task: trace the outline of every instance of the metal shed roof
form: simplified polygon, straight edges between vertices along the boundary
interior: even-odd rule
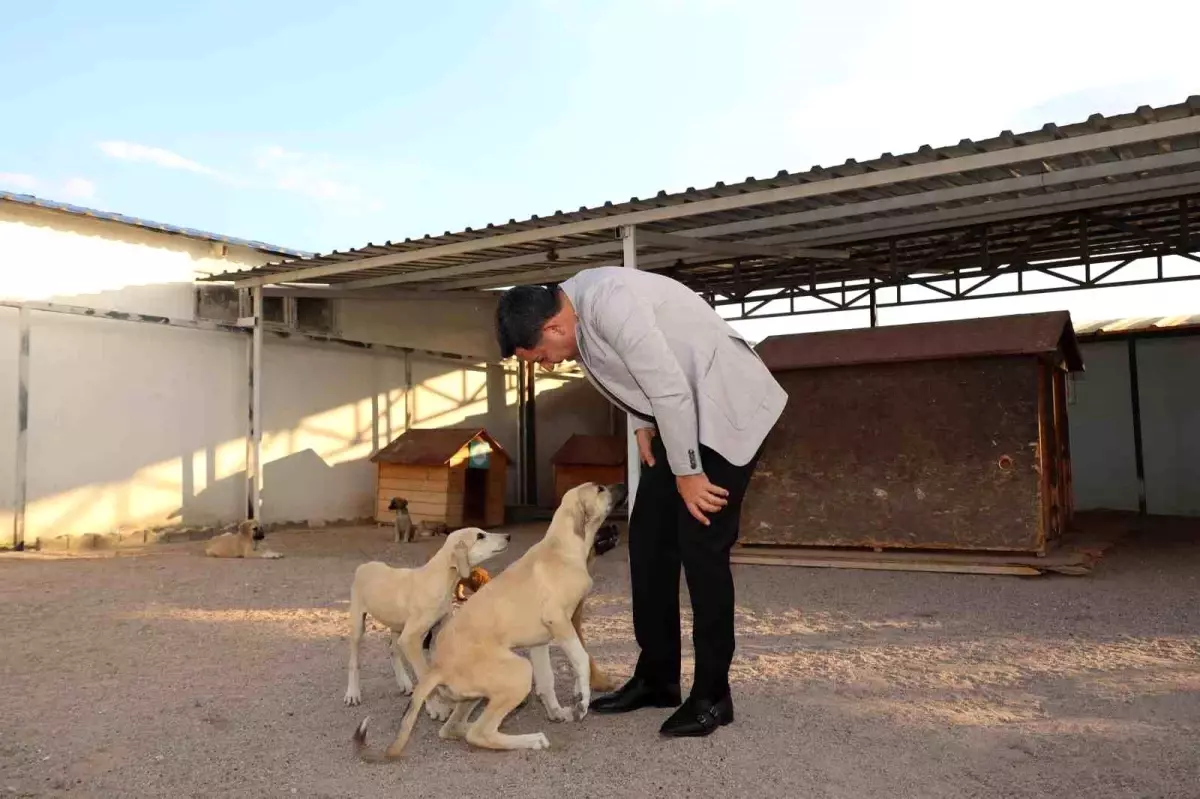
[[[154,231],[182,236],[194,239],[240,246],[267,254],[292,258],[312,258],[312,253],[268,244],[260,241],[243,239],[124,215],[40,198],[33,195],[14,193],[0,190],[0,201],[46,209],[76,216],[87,217]]]
[[[213,276],[245,287],[279,282],[336,284],[349,290],[411,284],[434,289],[494,288],[521,283],[556,282],[585,267],[616,262],[620,256],[619,226],[637,225],[640,268],[665,269],[698,290],[718,293],[738,283],[754,291],[795,284],[799,276],[816,283],[952,268],[954,260],[1012,256],[1034,261],[1077,250],[1080,233],[1069,226],[1029,224],[1039,216],[1077,209],[1122,207],[1122,212],[1091,230],[1089,247],[1098,254],[1137,251],[1185,218],[1185,229],[1200,237],[1200,202],[1193,213],[1179,199],[1200,194],[1200,95],[1181,103],[1108,117],[1096,113],[1085,121],[1015,134],[1007,130],[992,138],[936,148],[926,145],[913,152],[797,172],[780,171],[775,176],[614,203],[453,233],[376,245]],[[944,235],[948,231],[961,231],[951,260]],[[992,226],[985,241],[971,241],[971,231],[984,224]],[[705,242],[688,250],[689,240]]]
[[[1053,312],[797,334],[768,337],[755,349],[770,369],[779,371],[841,366],[1019,355],[1037,355],[1061,351],[1070,371],[1081,371],[1084,367],[1068,311]]]
[[[1096,338],[1120,336],[1132,334],[1167,333],[1195,330],[1200,331],[1200,314],[1184,314],[1171,316],[1134,317],[1077,323],[1075,327],[1076,335],[1081,338]]]
[[[484,428],[440,428],[436,429],[409,429],[370,457],[371,462],[409,465],[444,466],[465,446],[474,439],[481,438],[488,442],[494,452],[498,452],[507,457],[507,453]]]

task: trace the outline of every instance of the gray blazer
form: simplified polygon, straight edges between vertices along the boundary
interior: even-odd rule
[[[578,319],[577,334],[581,366],[594,385],[613,402],[646,421],[633,427],[656,426],[662,438],[673,474],[688,475],[703,472],[698,444],[703,443],[734,465],[746,465],[754,455],[784,409],[788,397],[746,340],[697,294],[679,282],[659,274],[620,267],[602,267],[583,270],[559,286],[573,304]]]

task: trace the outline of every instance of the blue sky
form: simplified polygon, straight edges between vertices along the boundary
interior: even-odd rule
[[[1126,4],[1010,1],[1001,15],[947,0],[811,2],[772,0],[503,0],[443,3],[222,0],[177,5],[129,0],[102,3],[61,0],[8,8],[0,32],[0,73],[13,77],[0,92],[0,188],[302,249],[328,251],[650,194],[908,150],[1058,122],[1183,100],[1200,89],[1191,36],[1200,25],[1200,3],[1164,0],[1153,15],[1129,15]]]
[[[1200,17],[1187,3],[1144,23],[1125,14],[1047,10],[1044,3],[1011,3],[1004,20],[974,19],[960,4],[880,2],[805,3],[704,0],[525,0],[434,3],[223,0],[178,5],[130,0],[103,3],[57,1],[9,8],[0,31],[0,72],[21,79],[4,82],[0,142],[0,186],[178,224],[322,251],[616,200],[878,154],[1077,118],[1094,111],[1119,112],[1143,103],[1173,102],[1200,88],[1200,68],[1189,62],[1186,33]],[[1072,33],[1078,49],[1050,43],[1058,29]],[[1112,48],[1121,43],[1126,56],[1116,63]]]

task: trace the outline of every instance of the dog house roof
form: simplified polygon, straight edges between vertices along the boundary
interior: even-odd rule
[[[1083,364],[1069,312],[1052,312],[776,336],[767,337],[755,349],[768,367],[774,371],[839,366],[1003,356],[1034,355],[1061,352],[1069,371],[1083,371]]]
[[[627,449],[625,440],[619,437],[596,435],[572,434],[551,458],[551,464],[559,466],[621,466],[626,463]]]
[[[450,460],[471,441],[477,438],[485,440],[494,452],[499,452],[507,458],[507,454],[495,439],[483,428],[465,428],[409,429],[373,455],[370,460],[376,463],[435,466],[448,465]]]

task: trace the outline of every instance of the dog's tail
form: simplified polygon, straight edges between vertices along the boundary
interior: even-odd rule
[[[366,739],[369,716],[358,725],[352,738],[354,749],[360,760],[370,763],[380,763],[399,758],[409,739],[422,707],[437,688],[441,686],[442,678],[436,669],[430,669],[418,683],[407,711],[401,722],[400,731],[391,745],[382,753],[371,751],[368,747]]]

